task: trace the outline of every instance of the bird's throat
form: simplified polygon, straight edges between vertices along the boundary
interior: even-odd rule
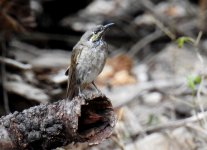
[[[93,43],[93,47],[96,48],[96,47],[101,45],[102,44],[103,44],[102,38],[94,42]]]

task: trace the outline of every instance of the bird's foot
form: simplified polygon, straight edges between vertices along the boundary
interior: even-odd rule
[[[100,89],[99,90],[93,81],[92,83],[96,91],[96,95],[102,96],[103,95]]]
[[[87,99],[87,98],[83,93],[79,93],[79,97],[84,98],[82,99]]]
[[[78,92],[79,97],[84,98],[82,99],[87,99],[87,96],[86,98],[85,93],[84,95],[79,87],[79,94]]]
[[[99,95],[102,93],[98,88],[94,88],[96,89],[96,94]]]

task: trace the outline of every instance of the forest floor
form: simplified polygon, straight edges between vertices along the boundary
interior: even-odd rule
[[[31,4],[34,22],[30,23],[35,27],[27,27],[23,17],[22,12],[7,7],[8,14],[14,14],[15,18],[22,24],[10,26],[7,24],[0,25],[2,34],[10,28],[12,29],[12,34],[9,33],[2,47],[0,62],[5,62],[1,65],[0,110],[0,116],[5,115],[9,112],[20,111],[36,105],[50,103],[65,98],[67,83],[67,76],[65,76],[65,72],[69,64],[73,46],[77,43],[81,36],[85,31],[98,24],[105,24],[111,22],[116,23],[104,37],[108,44],[109,54],[106,64],[102,72],[96,80],[96,84],[100,89],[111,101],[116,112],[117,122],[113,133],[110,138],[106,139],[100,144],[92,146],[80,143],[56,149],[104,150],[108,149],[113,150],[119,149],[126,150],[206,150],[207,136],[207,52],[207,0],[181,0],[116,0],[112,1],[108,0],[96,0],[92,1],[88,0],[84,2],[80,0],[73,4],[69,1],[48,0],[43,0],[39,1],[33,0]],[[24,28],[27,34],[21,32]]]

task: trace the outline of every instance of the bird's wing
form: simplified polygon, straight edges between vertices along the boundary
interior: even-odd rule
[[[100,67],[100,70],[98,74],[100,74],[102,71],[105,65],[108,53],[108,44],[103,41],[104,42],[102,46],[103,46],[102,50],[103,48],[105,50],[105,54],[106,56],[104,58],[104,63],[102,67],[101,69]]]
[[[76,70],[77,60],[83,48],[83,45],[81,43],[77,43],[74,47],[72,51],[71,57],[71,61],[70,66],[66,71],[65,74],[68,75],[68,80],[67,93],[66,98],[70,100],[74,99],[72,98],[76,96],[77,96],[78,92],[78,87],[76,77]]]

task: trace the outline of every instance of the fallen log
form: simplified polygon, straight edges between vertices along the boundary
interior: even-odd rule
[[[109,99],[105,96],[96,95],[86,99],[79,97],[74,97],[71,101],[67,100],[61,100],[52,104],[44,104],[30,108],[21,112],[15,112],[6,116],[0,117],[0,146],[1,150],[17,150],[32,149],[45,150],[67,145],[67,144],[81,142],[87,142],[90,144],[97,144],[109,137],[112,133],[116,121],[114,111],[111,103]]]

